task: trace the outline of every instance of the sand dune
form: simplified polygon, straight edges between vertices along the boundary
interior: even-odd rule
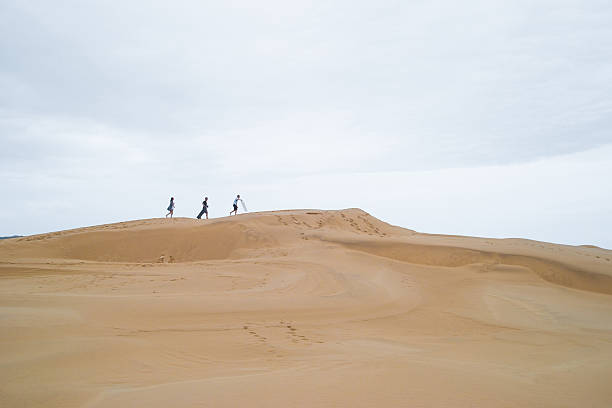
[[[302,210],[256,213],[211,220],[173,219],[139,220],[0,241],[1,407],[115,407],[119,406],[250,407],[398,407],[612,407],[612,251],[590,246],[568,246],[518,239],[492,239],[422,234],[387,224],[358,209],[336,211]]]

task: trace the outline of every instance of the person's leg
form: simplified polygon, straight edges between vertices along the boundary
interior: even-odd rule
[[[204,213],[206,214],[206,219],[208,219],[208,212]]]
[[[171,210],[170,213],[170,217],[173,218],[173,210]]]

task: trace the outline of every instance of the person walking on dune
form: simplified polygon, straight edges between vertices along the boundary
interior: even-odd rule
[[[238,207],[238,201],[242,201],[239,194],[237,196],[233,203],[233,210],[228,214],[231,216],[233,212],[236,216],[237,215]]]
[[[205,214],[206,214],[206,219],[208,219],[208,202],[207,204],[208,197],[205,197],[204,201],[202,203],[203,208],[202,208],[201,212],[197,215],[197,219],[201,219],[202,215]]]
[[[169,211],[167,215],[166,213],[166,218],[167,218],[169,214],[172,219],[173,215],[173,211],[175,207],[174,198],[175,197],[171,197],[169,206],[168,206],[167,210]]]

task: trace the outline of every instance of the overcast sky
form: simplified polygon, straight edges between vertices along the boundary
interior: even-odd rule
[[[195,217],[204,195],[209,195],[212,217],[226,216],[236,193],[242,194],[251,210],[359,207],[388,222],[424,232],[501,237],[522,237],[569,244],[594,244],[612,249],[612,4],[609,0],[313,1],[67,1],[0,1],[0,189],[4,208],[0,215],[0,235],[28,234],[131,219],[164,216],[170,195],[176,196],[176,216]]]

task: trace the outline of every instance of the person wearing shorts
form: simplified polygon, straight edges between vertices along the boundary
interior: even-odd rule
[[[229,212],[231,213],[229,215],[231,216],[233,212],[236,216],[237,215],[238,207],[238,201],[241,200],[240,197],[240,195],[237,195],[237,196],[233,203],[233,210]]]
[[[167,218],[169,214],[172,219],[173,215],[173,211],[175,207],[174,198],[175,197],[171,197],[169,206],[167,208],[168,212],[169,211],[166,215],[166,219]]]

